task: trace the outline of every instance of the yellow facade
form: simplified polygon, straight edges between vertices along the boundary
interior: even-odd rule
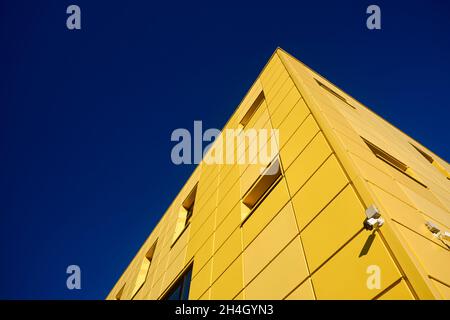
[[[261,165],[248,163],[208,164],[204,161],[198,166],[109,294],[107,299],[163,299],[190,269],[191,273],[189,299],[450,299],[450,240],[445,236],[450,230],[450,168],[447,162],[387,122],[331,83],[282,50],[278,48],[223,129],[238,129],[245,122],[245,128],[279,129],[278,156],[282,171],[251,209],[243,203],[252,201],[250,194],[261,179]],[[376,206],[385,222],[382,226],[371,231],[364,228],[365,210],[372,205]],[[188,202],[196,204],[190,218]],[[253,111],[257,99],[263,99]],[[376,275],[376,285],[369,285]]]

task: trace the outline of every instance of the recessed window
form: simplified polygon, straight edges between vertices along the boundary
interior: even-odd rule
[[[369,141],[361,137],[366,144],[371,150],[375,155],[378,158],[391,166],[402,173],[415,181],[425,187],[427,187],[416,175],[414,171],[409,167],[401,161],[394,157],[389,154],[380,148]]]
[[[184,200],[182,205],[183,207],[186,211],[185,227],[187,227],[189,224],[191,220],[191,218],[193,214],[194,209],[195,201],[197,190],[197,184],[196,184],[192,191],[189,193],[188,197]]]
[[[272,189],[272,188],[279,180],[281,176],[281,170],[280,163],[278,157],[270,163],[260,175],[255,182],[246,193],[242,199],[242,202],[244,206],[242,214],[242,221],[244,222],[250,215],[250,214],[268,194]]]
[[[261,89],[261,91],[256,98],[252,104],[243,117],[240,122],[240,125],[244,127],[248,124],[250,120],[260,106],[264,100],[265,98],[264,93]]]
[[[446,178],[450,180],[450,175],[444,167],[438,162],[428,154],[411,143],[410,143],[424,158],[442,173]]]
[[[188,268],[176,281],[167,292],[162,299],[163,300],[188,300],[189,298],[189,294],[192,272],[192,265],[188,267]]]
[[[115,296],[115,299],[118,300],[122,300],[122,298],[123,292],[126,284],[127,283],[123,284],[121,288],[117,293]]]
[[[318,84],[321,87],[331,94],[339,99],[354,109],[357,109],[352,105],[342,96],[326,85],[319,81],[320,80],[315,79],[315,80]]]
[[[194,212],[195,201],[197,190],[197,183],[182,203],[181,207],[179,210],[177,223],[175,228],[175,232],[173,240],[172,245],[173,246],[177,240],[178,240],[189,225]]]
[[[151,264],[156,247],[157,241],[155,241],[155,242],[146,253],[142,260],[142,262],[136,280],[134,290],[133,288],[132,299],[134,298],[134,297],[139,291],[147,280],[148,277]]]

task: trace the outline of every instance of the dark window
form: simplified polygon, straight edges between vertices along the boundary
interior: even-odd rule
[[[169,295],[168,295],[166,300],[181,300],[180,295],[181,290],[181,286],[179,285],[177,285]]]
[[[179,300],[187,300],[189,299],[189,295],[191,280],[192,272],[192,268],[189,268],[184,277],[184,280],[181,295],[181,299]]]
[[[190,266],[184,273],[175,283],[169,290],[167,294],[164,296],[163,300],[188,300],[189,296],[190,285],[192,273],[192,266]]]

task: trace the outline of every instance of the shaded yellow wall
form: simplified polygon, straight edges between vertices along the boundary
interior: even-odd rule
[[[448,170],[448,164],[280,49],[273,55],[250,90],[224,128],[238,129],[240,121],[262,89],[265,99],[245,128],[279,129],[279,156],[283,175],[270,192],[245,221],[242,197],[259,176],[261,166],[254,164],[200,164],[107,297],[112,300],[121,292],[121,299],[159,299],[193,261],[190,299],[374,299],[449,298],[450,270],[448,247],[425,227],[425,221],[432,221],[446,231],[450,224],[448,179],[407,142],[412,142],[436,159],[444,170]],[[407,164],[427,188],[389,166],[374,155],[360,137],[364,137]],[[363,230],[364,211],[372,203],[380,208],[386,223],[376,232]],[[198,182],[193,216],[188,227],[174,243],[185,218],[181,212],[182,202]],[[367,268],[373,264],[381,269],[381,288],[372,290],[367,287]],[[347,104],[322,88],[313,78],[319,80],[347,99]],[[153,246],[155,250],[147,273],[146,255]]]

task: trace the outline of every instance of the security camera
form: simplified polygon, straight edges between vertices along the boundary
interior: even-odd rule
[[[445,232],[441,234],[441,236],[444,240],[449,241],[450,241],[450,233],[449,231],[445,231]]]
[[[441,230],[440,229],[437,225],[430,221],[426,221],[425,226],[429,229],[431,233],[435,234],[435,235],[440,233]]]
[[[382,218],[380,213],[378,209],[375,205],[372,205],[366,209],[365,213],[367,218],[366,219],[363,224],[365,229],[368,230],[373,230],[374,228],[378,228],[382,226],[384,223],[384,219]]]
[[[364,228],[367,230],[373,230],[374,228],[378,228],[382,226],[384,223],[384,219],[380,217],[378,218],[374,218],[366,219],[363,224],[364,224]]]

